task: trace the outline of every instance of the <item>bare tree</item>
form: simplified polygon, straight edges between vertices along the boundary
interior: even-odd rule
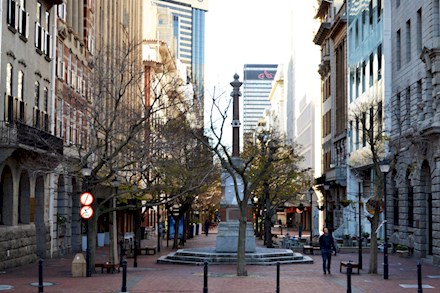
[[[377,257],[378,245],[376,232],[379,226],[380,214],[383,210],[384,184],[384,175],[381,171],[380,166],[386,157],[386,146],[388,139],[384,125],[383,103],[381,98],[374,97],[367,101],[362,103],[352,105],[350,115],[351,121],[354,121],[359,127],[357,136],[358,150],[351,153],[349,161],[350,167],[360,173],[362,168],[369,167],[373,172],[374,179],[372,197],[367,201],[366,206],[371,215],[368,217],[371,227],[371,237],[369,273],[373,274],[377,274]]]

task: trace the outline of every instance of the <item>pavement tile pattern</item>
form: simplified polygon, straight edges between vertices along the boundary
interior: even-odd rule
[[[171,253],[171,240],[167,249],[166,240],[162,240],[161,252],[154,255],[142,255],[137,257],[138,267],[133,268],[133,258],[128,258],[127,279],[127,292],[136,293],[157,292],[203,292],[204,276],[204,266],[188,265],[156,264],[158,256]],[[332,274],[323,275],[321,255],[310,256],[314,259],[314,264],[289,264],[280,266],[280,275],[279,292],[315,292],[336,293],[347,292],[347,274],[339,272],[339,261],[344,260],[350,260],[357,261],[357,253],[341,253],[332,258]],[[71,278],[71,269],[74,253],[58,258],[45,260],[43,264],[43,280],[47,286],[42,287],[44,292],[69,293],[89,292],[94,293],[117,293],[122,291],[122,272],[113,274],[101,273],[100,268],[89,278]],[[353,293],[364,292],[384,292],[388,293],[417,292],[417,259],[411,258],[405,258],[395,255],[389,255],[389,280],[383,280],[383,256],[380,252],[378,256],[379,263],[377,275],[368,274],[369,253],[363,253],[363,268],[359,275],[355,274],[351,276],[351,288]],[[211,265],[208,269],[208,292],[246,292],[259,293],[276,292],[277,286],[277,266],[247,266],[248,277],[236,277],[236,265]],[[40,292],[38,286],[38,263],[34,263],[0,272],[0,292],[6,292],[33,293]],[[424,262],[422,266],[422,276],[423,292],[440,292],[440,267]],[[215,246],[215,230],[207,236],[200,235],[188,240],[184,248]],[[98,248],[96,256],[97,261],[108,261],[109,247]],[[262,245],[261,241],[257,239],[257,245]]]

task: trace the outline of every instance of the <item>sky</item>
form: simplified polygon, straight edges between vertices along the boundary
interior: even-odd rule
[[[222,100],[228,99],[232,89],[229,83],[233,80],[235,72],[240,76],[239,81],[243,81],[243,64],[279,64],[286,60],[289,41],[284,35],[289,25],[288,16],[290,12],[289,8],[295,0],[209,0],[208,11],[205,16],[205,126],[210,115],[207,111],[210,107],[212,98],[222,96]],[[232,133],[229,121],[225,130]],[[226,133],[227,138],[231,138],[232,134]],[[232,117],[232,112],[228,115]]]

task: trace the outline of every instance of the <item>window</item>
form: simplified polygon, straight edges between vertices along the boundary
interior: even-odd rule
[[[18,71],[17,88],[17,98],[22,101],[24,97],[24,74],[22,70]]]
[[[35,84],[35,91],[34,95],[35,105],[33,105],[37,108],[39,108],[40,104],[40,85],[38,81],[36,81]]]
[[[362,63],[362,93],[365,92],[366,88],[366,63],[364,60]]]
[[[396,7],[399,7],[400,5],[400,0],[396,0]]]
[[[382,45],[380,44],[377,49],[378,66],[377,73],[377,79],[380,80],[381,80],[382,74]]]
[[[422,88],[422,80],[418,80],[416,86],[417,103],[418,107],[417,108],[419,116],[421,114],[423,114],[423,105]]]
[[[349,124],[349,139],[350,137],[349,146],[349,150],[351,153],[354,149],[353,148],[353,121],[350,121]]]
[[[360,81],[360,70],[357,66],[356,71],[356,88],[355,86],[356,94],[356,98],[359,97],[359,93]]]
[[[62,98],[58,97],[57,100],[57,133],[58,137],[63,137],[63,102]]]
[[[64,3],[57,5],[57,12],[58,18],[64,21],[66,21],[66,4]]]
[[[382,13],[382,0],[376,0],[378,1],[377,4],[377,16],[378,14],[377,22],[380,22]]]
[[[363,111],[361,120],[362,126],[362,146],[364,147],[366,146],[367,138],[367,134],[366,117],[366,112],[364,112]]]
[[[378,103],[377,118],[378,130],[378,134],[382,134],[383,126],[383,111],[382,102],[380,102]]]
[[[401,67],[401,33],[399,29],[396,33],[396,63],[397,69],[400,69]]]
[[[370,87],[373,86],[373,82],[374,78],[373,80],[374,63],[374,54],[370,54],[369,61],[369,83]]]
[[[393,116],[397,117],[396,118],[397,126],[399,130],[399,134],[401,134],[401,95],[402,94],[398,93],[396,95],[396,108],[393,112]]]
[[[44,99],[43,110],[46,112],[48,112],[48,104],[49,96],[49,92],[47,87],[44,87],[43,94]]]
[[[360,130],[360,124],[359,117],[356,117],[356,143],[355,141],[356,145],[356,149],[359,149],[360,145],[359,146]]]
[[[421,52],[422,48],[422,9],[420,8],[417,12],[417,48],[418,52]]]
[[[71,110],[70,105],[66,105],[66,136],[65,134],[66,143],[68,143],[68,145],[71,141]]]
[[[411,22],[409,19],[406,23],[406,60],[408,63],[411,59]]]
[[[405,101],[406,119],[406,123],[407,127],[410,127],[411,123],[411,90],[409,86],[406,90]]]
[[[7,64],[6,81],[6,95],[11,96],[12,96],[13,78],[13,66],[9,63]]]
[[[369,26],[371,31],[373,28],[373,19],[374,13],[373,4],[373,0],[370,0],[369,5]]]
[[[396,188],[393,195],[393,224],[395,225],[399,225],[399,193],[397,188]]]

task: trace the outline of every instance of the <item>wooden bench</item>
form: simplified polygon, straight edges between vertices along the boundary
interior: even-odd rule
[[[357,274],[359,274],[359,264],[351,261],[341,261],[340,264],[340,271],[342,274],[342,267],[348,267],[346,266],[350,263],[352,267],[352,273],[354,268],[357,268]]]
[[[139,248],[140,254],[142,254],[142,251],[145,251],[145,255],[152,255],[156,254],[157,250],[156,251],[156,247],[150,246],[152,247],[147,247]]]
[[[101,268],[101,273],[103,273],[105,268],[107,271],[107,273],[114,273],[116,270],[116,265],[111,263],[96,263],[95,266],[95,268]],[[118,271],[119,273],[119,269],[118,267]]]
[[[316,246],[304,245],[303,248],[303,253],[306,254],[306,252],[309,252],[309,254],[314,255],[314,252],[315,250],[318,251],[320,250],[320,247]]]

